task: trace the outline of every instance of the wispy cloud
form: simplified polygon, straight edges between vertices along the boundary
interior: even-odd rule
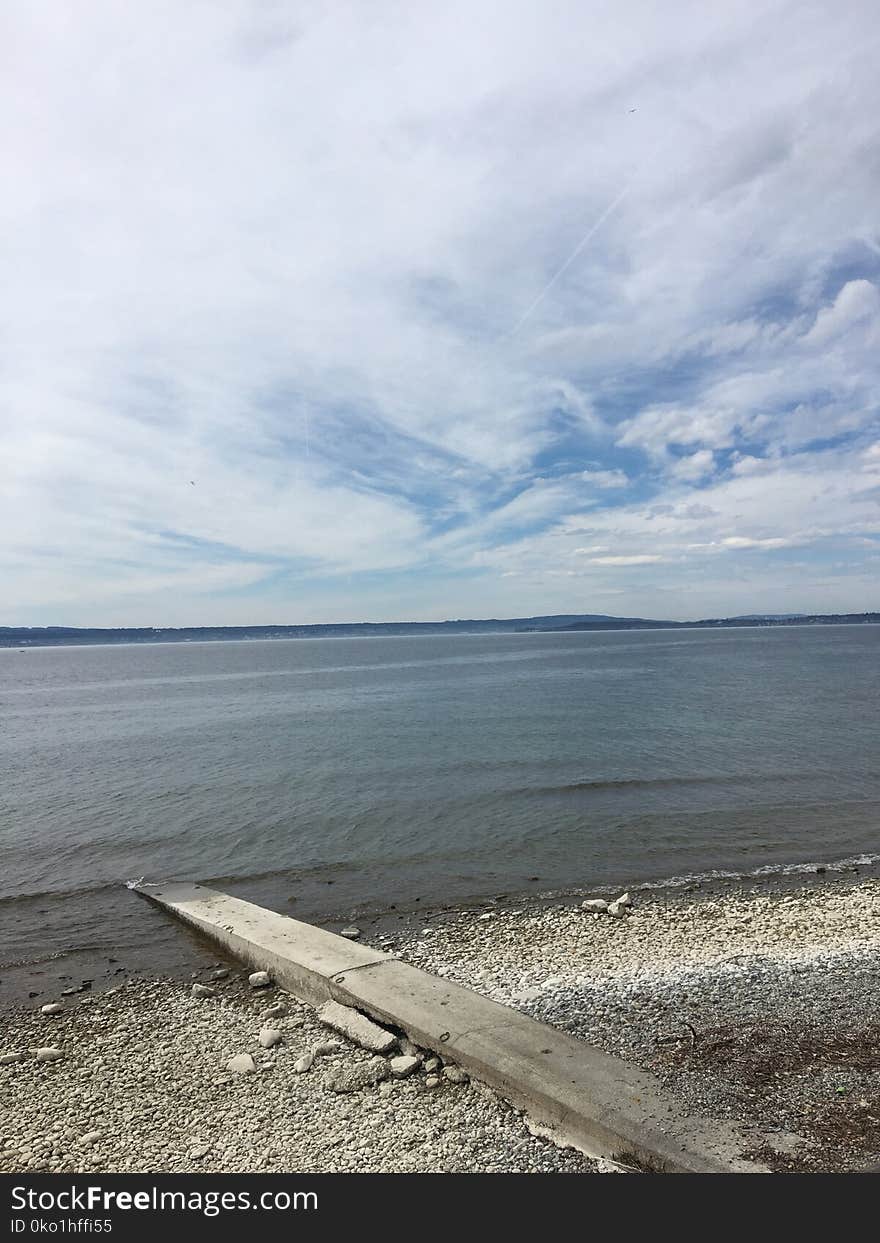
[[[137,14],[99,0],[50,9],[12,0],[4,14],[3,298],[0,307],[0,622],[208,622],[589,611],[594,596],[613,595],[621,612],[680,614],[877,606],[880,289],[877,37],[869,0],[833,6],[591,6],[492,0],[436,6],[157,2]]]

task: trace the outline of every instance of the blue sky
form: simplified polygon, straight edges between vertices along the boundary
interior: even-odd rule
[[[121,2],[42,6],[12,0],[3,12],[3,286],[0,338],[0,624],[180,625],[439,618],[594,612],[670,617],[880,608],[880,80],[876,72],[880,26],[873,3],[461,3]]]

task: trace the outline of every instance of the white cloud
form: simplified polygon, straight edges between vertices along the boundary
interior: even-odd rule
[[[572,546],[608,548],[614,586],[585,564],[591,591],[618,592],[625,567],[663,558],[665,590],[681,585],[692,608],[713,589],[689,576],[682,548],[734,538],[765,540],[806,532],[868,530],[873,501],[844,490],[835,441],[876,439],[880,321],[876,241],[878,80],[868,37],[874,14],[868,2],[793,10],[786,4],[665,7],[514,3],[367,6],[158,0],[133,18],[125,7],[84,0],[73,11],[11,0],[0,104],[7,122],[0,217],[5,283],[0,319],[0,564],[7,620],[132,618],[142,606],[178,621],[349,615],[547,609],[541,565],[569,574]],[[403,600],[399,585],[345,584],[356,573],[408,573]],[[790,464],[789,455],[828,441],[831,455]],[[871,456],[845,458],[865,483]],[[496,571],[510,576],[511,595],[495,595]],[[421,570],[446,579],[435,597]],[[687,509],[698,490],[710,514]]]

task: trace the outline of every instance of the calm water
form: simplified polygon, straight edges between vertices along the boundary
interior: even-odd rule
[[[68,951],[160,959],[181,933],[121,884],[133,877],[202,879],[306,918],[349,914],[354,907],[443,901],[502,891],[634,882],[718,869],[736,872],[876,852],[880,811],[880,627],[390,638],[0,651],[0,969]]]

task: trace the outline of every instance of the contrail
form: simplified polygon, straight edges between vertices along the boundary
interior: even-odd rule
[[[609,204],[575,248],[526,310],[510,333],[509,337],[516,335],[534,311],[543,300],[557,281],[575,260],[590,240],[611,214],[619,205],[628,193],[631,186],[627,185],[613,201]]]

